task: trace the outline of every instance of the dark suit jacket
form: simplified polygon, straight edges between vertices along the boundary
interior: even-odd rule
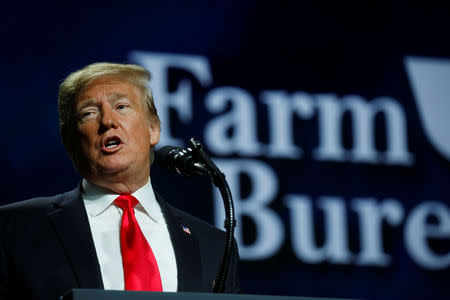
[[[101,274],[85,208],[79,189],[79,187],[69,192],[51,197],[36,198],[0,207],[0,299],[56,299],[72,288],[94,288],[103,289]],[[164,201],[157,194],[157,199],[163,212],[168,228],[176,257],[178,272],[178,291],[210,292],[217,272],[222,259],[225,234],[219,230],[201,220],[171,206]],[[237,269],[238,257],[236,250],[227,280],[225,292],[237,292],[239,288]],[[192,234],[183,232],[181,225],[188,227]]]

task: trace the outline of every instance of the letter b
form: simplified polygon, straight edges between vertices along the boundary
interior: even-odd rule
[[[214,161],[224,174],[225,174],[233,196],[235,208],[235,213],[237,224],[235,231],[235,236],[239,246],[239,254],[242,259],[251,260],[258,260],[268,258],[276,254],[283,242],[285,237],[284,226],[278,215],[272,210],[267,205],[274,200],[278,190],[278,183],[276,175],[270,167],[260,161],[237,159],[218,159]],[[255,233],[256,237],[252,244],[243,244],[242,217],[244,215],[248,217],[253,221],[256,229]],[[223,202],[219,192],[215,191],[214,200],[215,223],[217,227],[223,228],[224,220],[224,215]],[[249,177],[252,189],[249,195],[241,199],[241,189],[240,174],[244,174]]]

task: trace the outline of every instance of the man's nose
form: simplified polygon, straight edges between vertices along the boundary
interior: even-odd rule
[[[117,126],[117,122],[114,115],[114,111],[110,108],[106,107],[104,107],[101,112],[100,115],[100,124],[99,131],[105,131],[111,128],[116,128]]]

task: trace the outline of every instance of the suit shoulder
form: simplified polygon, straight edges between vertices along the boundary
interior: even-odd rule
[[[64,196],[70,192],[66,192],[68,193],[64,193],[52,196],[44,197],[37,197],[8,204],[6,205],[0,206],[0,214],[8,214],[17,212],[21,212],[45,210],[53,203],[57,203],[60,198],[64,198]]]

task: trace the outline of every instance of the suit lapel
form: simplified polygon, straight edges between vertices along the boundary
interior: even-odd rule
[[[80,288],[103,288],[102,278],[93,240],[87,215],[81,195],[78,187],[72,191],[64,194],[55,200],[54,205],[56,209],[48,214],[50,221],[53,226],[71,265],[75,276],[78,282]]]
[[[184,231],[182,225],[189,228],[189,224],[183,222],[183,218],[174,208],[169,205],[156,193],[156,197],[159,203],[166,221],[171,240],[174,250],[176,259],[178,274],[178,291],[198,291],[202,290],[201,261],[198,241],[193,232],[190,234]]]

